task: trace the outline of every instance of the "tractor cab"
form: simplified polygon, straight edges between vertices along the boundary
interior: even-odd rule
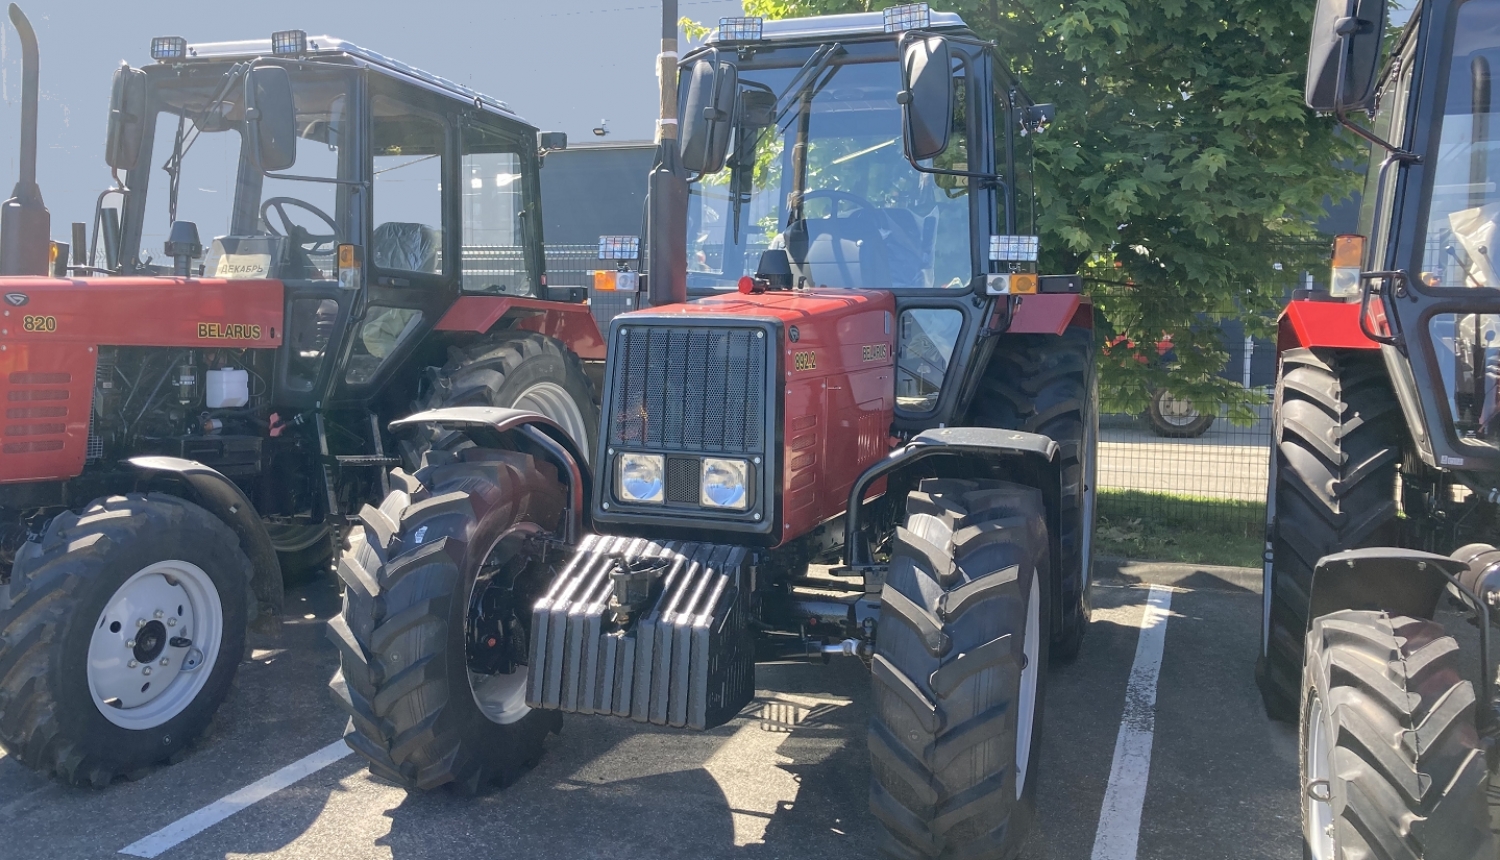
[[[121,181],[101,198],[90,265],[123,275],[188,275],[231,280],[278,280],[286,285],[286,344],[276,372],[277,389],[309,406],[327,395],[357,397],[381,384],[462,294],[545,298],[541,237],[537,223],[539,134],[500,101],[341,40],[285,30],[264,41],[190,44],[178,36],[153,39],[153,65],[116,71],[106,159]],[[348,357],[337,374],[326,357],[345,349]]]

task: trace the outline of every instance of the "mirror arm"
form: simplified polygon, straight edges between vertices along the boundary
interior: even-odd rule
[[[1422,161],[1418,154],[1404,150],[1352,121],[1343,106],[1347,75],[1349,44],[1352,32],[1345,32],[1340,35],[1341,45],[1335,82],[1334,103],[1336,107],[1333,113],[1337,123],[1369,142],[1386,150],[1395,161],[1414,164]]]

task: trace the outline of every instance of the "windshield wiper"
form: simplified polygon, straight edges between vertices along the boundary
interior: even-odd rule
[[[772,125],[779,127],[786,115],[803,97],[809,90],[813,90],[820,74],[832,63],[833,59],[847,52],[840,42],[820,46],[799,70],[783,93],[777,97],[778,108]],[[831,76],[816,84],[816,89],[821,89]]]
[[[228,70],[216,95],[192,121],[191,130],[185,127],[189,111],[185,110],[179,117],[179,122],[174,141],[173,154],[161,168],[169,175],[169,199],[168,204],[169,226],[176,221],[176,216],[182,160],[202,133],[201,127],[212,112],[218,110],[226,101],[233,85],[248,68],[247,63],[237,63]]]

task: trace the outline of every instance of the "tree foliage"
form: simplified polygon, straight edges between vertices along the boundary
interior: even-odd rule
[[[1355,157],[1353,143],[1335,134],[1332,119],[1316,116],[1302,104],[1302,85],[1313,4],[1310,0],[1261,0],[1257,3],[1186,0],[948,0],[937,7],[958,12],[979,35],[992,41],[1034,100],[1057,105],[1055,124],[1034,141],[1044,271],[1083,273],[1102,313],[1102,392],[1108,410],[1137,411],[1148,391],[1164,385],[1201,403],[1223,402],[1244,418],[1255,396],[1218,375],[1228,357],[1217,326],[1206,315],[1242,316],[1251,331],[1265,334],[1272,314],[1304,270],[1322,270],[1328,253],[1312,227],[1329,199],[1342,199],[1357,178],[1336,166]],[[773,18],[877,10],[891,3],[868,0],[745,0],[745,13]]]

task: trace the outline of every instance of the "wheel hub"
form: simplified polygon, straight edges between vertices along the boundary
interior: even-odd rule
[[[96,707],[112,723],[128,730],[152,729],[174,718],[190,705],[206,683],[209,673],[195,670],[215,660],[224,635],[222,606],[216,586],[206,572],[190,562],[171,560],[150,564],[126,580],[107,601],[92,632],[86,659],[87,682]]]
[[[1158,402],[1159,412],[1166,421],[1179,426],[1189,424],[1200,416],[1190,399],[1178,398],[1168,393],[1162,395]]]

